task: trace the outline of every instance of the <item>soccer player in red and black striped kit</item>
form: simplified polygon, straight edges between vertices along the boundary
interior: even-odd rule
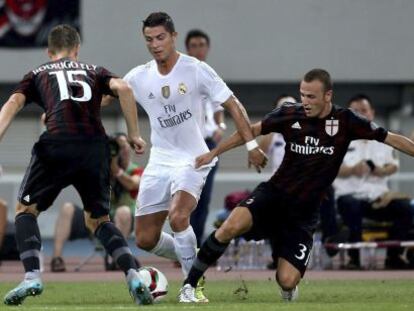
[[[414,142],[403,136],[392,133],[348,109],[341,108],[332,104],[332,83],[329,73],[322,69],[315,69],[307,72],[300,84],[301,104],[286,103],[280,108],[274,110],[261,121],[251,126],[255,136],[276,132],[283,134],[286,143],[284,159],[278,171],[266,182],[259,184],[249,197],[239,204],[220,228],[209,236],[202,246],[183,286],[180,294],[186,297],[186,302],[198,302],[193,293],[198,280],[204,273],[224,252],[231,240],[238,236],[258,240],[268,237],[277,248],[276,252],[279,256],[277,263],[276,279],[281,289],[282,298],[286,301],[296,300],[298,293],[297,285],[305,272],[313,242],[312,236],[317,222],[318,208],[325,192],[335,179],[350,142],[359,139],[373,139],[387,144],[414,157]],[[237,132],[210,152],[197,158],[196,167],[210,162],[212,158],[244,143]]]
[[[78,192],[85,208],[85,224],[95,235],[125,273],[130,292],[136,303],[151,304],[152,299],[148,290],[140,280],[137,271],[137,264],[122,234],[109,219],[110,167],[110,153],[108,140],[101,122],[100,112],[102,95],[118,96],[127,125],[129,139],[137,153],[144,153],[145,143],[140,136],[138,127],[136,106],[132,91],[124,81],[102,67],[78,61],[80,38],[78,32],[68,25],[59,25],[52,29],[48,38],[48,55],[51,61],[38,67],[26,74],[0,112],[0,140],[16,114],[27,104],[33,102],[44,108],[46,115],[46,130],[34,146],[32,152],[32,157],[19,191],[15,222],[17,244],[26,273],[23,281],[6,295],[4,299],[5,304],[12,305],[21,304],[27,296],[40,294],[43,289],[39,268],[39,254],[41,247],[41,239],[37,221],[39,213],[48,209],[63,188],[73,185]]]

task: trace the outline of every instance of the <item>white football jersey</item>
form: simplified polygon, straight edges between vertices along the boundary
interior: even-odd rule
[[[206,100],[202,99],[208,97],[214,108],[218,107],[231,96],[232,92],[223,81],[209,65],[194,58],[180,53],[177,63],[166,76],[159,73],[155,60],[136,67],[126,74],[124,79],[132,87],[136,101],[140,104],[149,116],[151,128],[151,140],[152,146],[150,160],[160,164],[169,165],[184,165],[193,164],[196,157],[209,151],[203,138]]]

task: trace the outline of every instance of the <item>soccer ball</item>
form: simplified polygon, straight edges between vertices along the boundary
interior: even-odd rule
[[[147,267],[141,267],[138,272],[144,284],[148,287],[153,298],[154,302],[158,302],[166,296],[168,292],[168,283],[167,279],[163,273],[157,269],[153,267],[145,266]]]

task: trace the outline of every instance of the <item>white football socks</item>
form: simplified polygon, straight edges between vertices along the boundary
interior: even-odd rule
[[[196,255],[197,242],[195,234],[191,225],[183,231],[179,232],[174,232],[174,239],[175,251],[177,255],[179,261],[181,265],[184,277],[187,277],[192,265]]]
[[[150,252],[159,256],[173,260],[178,260],[175,249],[174,240],[175,239],[171,236],[172,235],[162,231],[160,237],[160,238],[157,244]]]

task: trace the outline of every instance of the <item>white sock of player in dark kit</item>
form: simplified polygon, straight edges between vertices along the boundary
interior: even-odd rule
[[[150,252],[158,256],[173,260],[178,260],[175,250],[174,239],[171,234],[162,231],[160,237],[160,238],[157,244]]]
[[[174,239],[175,251],[180,262],[184,276],[187,277],[188,273],[190,270],[193,262],[196,256],[197,241],[195,234],[191,225],[188,228],[180,232],[174,232]]]

